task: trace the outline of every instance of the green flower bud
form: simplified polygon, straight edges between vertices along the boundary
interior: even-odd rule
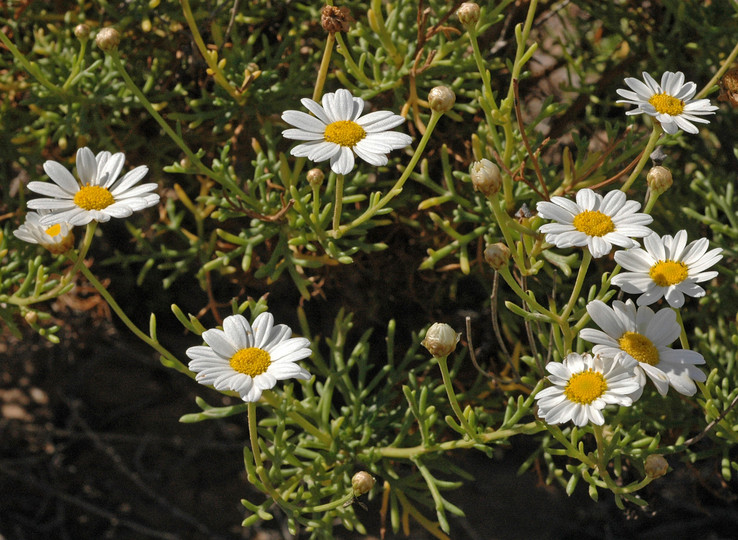
[[[425,337],[421,343],[430,353],[434,358],[445,357],[454,351],[460,339],[460,333],[456,333],[448,324],[442,323],[434,323],[428,330]]]
[[[445,86],[438,86],[431,89],[428,96],[428,100],[430,107],[433,111],[444,113],[452,108],[456,99],[455,93],[449,88]]]

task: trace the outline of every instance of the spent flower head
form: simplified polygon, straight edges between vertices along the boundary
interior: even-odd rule
[[[587,304],[587,311],[593,320],[602,330],[590,329],[582,329],[579,335],[582,339],[596,344],[591,351],[605,358],[612,358],[623,352],[640,363],[635,367],[642,388],[630,397],[637,399],[641,394],[648,375],[661,395],[666,395],[670,385],[681,394],[691,396],[697,391],[694,381],[705,382],[706,374],[696,366],[705,363],[703,356],[697,352],[685,349],[673,349],[667,346],[679,337],[681,330],[674,311],[667,306],[655,313],[647,306],[638,307],[629,299],[625,303],[615,300],[610,308],[598,299]]]
[[[653,232],[646,226],[654,220],[650,215],[636,212],[642,207],[637,201],[627,201],[624,193],[617,190],[608,192],[604,197],[589,189],[580,189],[576,195],[576,203],[563,197],[552,197],[550,201],[543,201],[536,203],[539,216],[557,221],[542,225],[538,231],[546,234],[545,240],[560,248],[587,246],[594,259],[610,254],[613,244],[627,248],[639,245],[632,238],[647,236]]]
[[[245,403],[259,401],[263,391],[273,388],[279,380],[294,378],[305,380],[310,379],[310,373],[295,362],[311,355],[310,343],[308,339],[300,337],[293,338],[291,329],[285,324],[274,325],[273,315],[266,312],[257,316],[251,325],[243,315],[228,316],[224,321],[222,329],[209,329],[201,335],[207,346],[192,346],[185,352],[190,359],[189,369],[197,374],[196,379],[199,383],[212,386],[217,390],[238,392]]]
[[[74,226],[84,225],[92,221],[107,222],[111,217],[122,218],[130,216],[133,212],[158,204],[160,195],[152,193],[158,186],[154,183],[136,185],[148,173],[148,166],[139,166],[118,179],[126,158],[123,153],[99,152],[96,157],[89,148],[83,147],[77,151],[76,159],[79,181],[60,163],[51,160],[44,162],[44,170],[54,183],[33,181],[28,184],[29,190],[48,197],[28,200],[28,208],[51,211],[41,217],[40,223],[45,226],[66,222]]]
[[[601,411],[609,404],[628,406],[632,404],[631,394],[641,388],[634,373],[635,361],[624,354],[619,354],[613,359],[604,359],[598,355],[571,353],[561,362],[549,362],[545,367],[550,374],[548,379],[553,385],[538,392],[535,397],[538,404],[538,416],[551,425],[572,421],[578,426],[583,426],[590,422],[600,426],[605,422]]]
[[[684,83],[684,75],[681,71],[675,73],[667,71],[662,75],[660,85],[646,72],[642,73],[645,83],[635,78],[626,78],[625,82],[631,90],[618,89],[617,93],[624,98],[616,103],[636,104],[637,108],[626,112],[626,115],[647,114],[653,117],[659,122],[666,133],[675,134],[679,129],[694,134],[698,133],[698,129],[693,123],[710,123],[701,116],[713,114],[718,107],[710,105],[710,101],[706,99],[693,100],[696,90],[696,84],[692,82]]]
[[[57,223],[50,226],[45,226],[41,224],[41,217],[49,212],[47,211],[35,212],[31,211],[26,214],[25,222],[17,229],[13,231],[14,236],[26,242],[38,244],[54,254],[61,254],[66,252],[73,247],[74,241],[74,235],[72,226],[66,222]]]
[[[330,160],[331,169],[337,174],[348,174],[354,169],[355,155],[374,166],[382,166],[388,163],[387,152],[408,146],[412,141],[409,135],[389,130],[405,122],[404,118],[389,111],[377,111],[361,116],[366,103],[360,98],[354,96],[347,89],[340,89],[333,93],[326,93],[322,99],[322,106],[311,99],[304,98],[300,101],[314,116],[295,110],[287,110],[282,115],[282,119],[296,128],[284,130],[282,134],[285,138],[306,141],[296,146],[291,150],[291,154],[298,157],[305,157],[315,162]]]
[[[705,291],[698,283],[710,280],[718,275],[718,271],[705,271],[722,259],[722,248],[714,248],[708,252],[709,242],[705,237],[687,244],[687,233],[683,229],[673,236],[669,235],[660,236],[654,233],[644,238],[644,249],[639,247],[615,253],[615,261],[629,272],[622,272],[612,279],[612,283],[628,294],[640,294],[637,300],[638,305],[650,305],[664,297],[671,307],[678,308],[684,304],[684,296],[701,297],[705,295]]]

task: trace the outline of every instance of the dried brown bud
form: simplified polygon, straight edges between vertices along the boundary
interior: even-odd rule
[[[74,33],[77,38],[81,40],[87,40],[89,37],[91,31],[89,26],[85,24],[78,24],[74,29]]]
[[[720,87],[721,91],[718,97],[718,100],[726,101],[734,108],[738,107],[738,68],[734,68],[725,73],[725,74],[720,81]]]
[[[648,477],[653,479],[661,477],[667,474],[669,465],[666,459],[660,454],[652,454],[647,457],[645,463],[645,472]]]
[[[355,21],[348,7],[342,6],[340,7],[325,5],[321,12],[321,24],[324,30],[330,33],[343,32],[347,32],[350,28],[350,24]]]
[[[375,479],[369,473],[364,471],[360,471],[355,474],[352,478],[352,485],[353,493],[354,497],[358,497],[368,492],[372,489],[375,484]]]
[[[428,96],[428,100],[430,107],[433,111],[444,113],[452,108],[456,99],[455,93],[449,88],[445,86],[438,86],[431,89]]]
[[[651,168],[647,174],[647,184],[653,193],[660,194],[668,190],[673,183],[672,174],[668,168],[659,165]]]
[[[442,323],[434,323],[428,330],[424,339],[421,343],[431,354],[434,357],[438,358],[447,356],[455,350],[456,346],[460,339],[460,333],[455,332],[448,324]]]
[[[493,269],[498,270],[507,264],[511,254],[510,250],[506,244],[500,242],[500,243],[491,244],[487,246],[484,252],[484,256],[485,260]]]
[[[480,7],[476,3],[470,2],[463,2],[457,11],[457,15],[461,23],[466,27],[475,27],[480,17]]]
[[[114,27],[107,27],[100,30],[97,34],[95,40],[98,47],[106,52],[117,48],[121,40],[120,34]]]
[[[488,197],[498,193],[502,185],[502,180],[499,168],[497,165],[486,159],[481,159],[483,160],[472,163],[470,170],[471,179],[475,190],[479,191]]]
[[[324,174],[322,170],[317,168],[312,168],[307,173],[307,179],[311,186],[319,187],[323,182],[324,178]]]

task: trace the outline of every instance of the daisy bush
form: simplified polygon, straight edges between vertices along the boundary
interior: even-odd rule
[[[74,4],[31,2],[0,7],[1,128],[0,313],[8,370],[0,389],[28,387],[29,376],[43,379],[58,408],[34,429],[7,432],[48,434],[8,471],[14,494],[42,485],[53,504],[11,511],[26,524],[50,520],[68,537],[80,537],[76,508],[96,508],[100,536],[116,537],[121,527],[162,537],[218,536],[259,534],[271,524],[297,538],[345,537],[344,529],[385,537],[414,536],[420,529],[439,539],[465,536],[467,504],[451,503],[447,492],[474,480],[466,453],[493,460],[508,446],[529,453],[518,471],[573,495],[580,492],[631,517],[658,514],[672,471],[695,471],[727,501],[735,497],[738,384],[735,323],[738,222],[735,211],[736,47],[733,3],[687,1],[672,9],[585,1],[552,6],[539,2],[287,2],[92,2]],[[72,396],[90,376],[83,362],[59,361],[67,350],[85,347],[109,316],[119,322],[105,330],[133,359],[143,342],[151,380],[93,393],[112,397],[101,406]],[[64,486],[56,484],[82,467],[55,470],[76,438],[69,426],[80,425],[146,496],[146,505],[107,502],[82,477]],[[131,439],[127,433],[95,434],[85,410],[107,418],[135,417],[131,430],[160,429],[175,409],[153,410],[155,382],[174,387],[170,374],[185,385],[187,405],[161,434],[151,433],[130,462],[110,445]],[[169,436],[179,443],[175,494],[203,488],[201,502],[182,511],[145,482],[167,476],[143,469],[159,462],[153,443]],[[237,445],[236,470],[183,448],[179,437],[206,420],[217,448]],[[61,351],[15,379],[10,368],[39,348],[36,333]],[[183,530],[163,531],[148,507],[152,501],[176,517]],[[235,518],[215,532],[207,524],[221,509],[239,506]],[[135,366],[110,362],[110,373],[135,377]]]

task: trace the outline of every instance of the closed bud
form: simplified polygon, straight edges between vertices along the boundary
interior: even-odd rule
[[[114,27],[107,27],[100,30],[97,34],[95,40],[98,47],[106,52],[116,49],[121,41],[120,33]]]
[[[491,244],[487,246],[484,252],[484,256],[485,260],[493,269],[497,270],[507,265],[511,254],[510,250],[506,244],[500,242],[500,243]]]
[[[475,190],[480,192],[488,197],[498,193],[502,185],[502,180],[499,167],[487,159],[483,159],[480,161],[473,162],[470,169],[471,180]]]
[[[28,324],[32,325],[36,323],[38,319],[38,313],[35,311],[28,311],[24,314],[24,318]]]
[[[421,343],[430,353],[434,357],[438,358],[447,356],[455,350],[456,346],[460,339],[460,333],[455,332],[448,324],[442,323],[434,323],[428,330],[425,337]]]
[[[438,86],[431,89],[428,96],[428,100],[430,107],[433,111],[444,113],[450,110],[454,105],[456,98],[455,93],[449,88],[445,86]]]
[[[91,31],[89,26],[85,24],[78,24],[74,29],[74,33],[77,38],[85,42],[89,37]]]
[[[673,182],[672,174],[669,169],[660,165],[658,165],[651,168],[647,174],[647,183],[652,192],[656,194],[662,194],[670,188]]]
[[[359,471],[352,478],[352,488],[354,497],[358,497],[370,491],[375,484],[375,478],[365,471]]]
[[[457,15],[461,23],[466,27],[475,27],[480,17],[480,6],[473,2],[463,2],[457,11]]]
[[[653,479],[661,477],[667,474],[669,465],[666,459],[660,454],[650,454],[645,461],[645,472],[648,477]]]
[[[307,179],[311,186],[318,187],[322,185],[324,178],[324,174],[322,170],[318,168],[312,168],[307,173]]]

